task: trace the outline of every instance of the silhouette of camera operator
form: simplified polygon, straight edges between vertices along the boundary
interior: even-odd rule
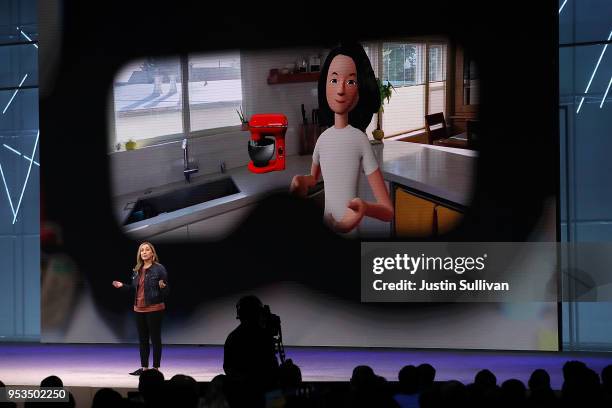
[[[240,325],[229,334],[224,345],[224,370],[229,380],[233,383],[247,385],[251,388],[261,391],[269,389],[277,384],[279,368],[276,353],[275,335],[280,329],[280,318],[270,313],[268,308],[263,305],[259,298],[253,295],[249,295],[240,299],[237,304],[237,317],[240,321]]]

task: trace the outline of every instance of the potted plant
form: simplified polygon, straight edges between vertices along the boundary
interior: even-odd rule
[[[136,142],[131,139],[129,139],[129,141],[125,143],[125,149],[128,150],[135,150],[136,146]]]
[[[373,137],[377,140],[381,142],[384,137],[384,132],[381,128],[381,124],[382,114],[384,112],[384,108],[385,98],[388,104],[392,95],[392,90],[396,92],[394,87],[388,80],[386,84],[383,84],[381,80],[377,79],[380,94],[381,104],[377,113],[377,128],[373,132]]]
[[[245,131],[249,130],[249,125],[248,120],[246,120],[245,114],[244,114],[242,106],[240,104],[239,109],[236,109],[236,111],[238,115],[241,122],[241,130]]]

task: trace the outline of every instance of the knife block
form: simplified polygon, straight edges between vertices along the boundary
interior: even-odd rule
[[[320,135],[326,128],[318,124],[309,124],[305,125],[301,124],[303,125],[299,125],[299,135],[300,147],[299,154],[302,155],[312,154],[317,140]]]

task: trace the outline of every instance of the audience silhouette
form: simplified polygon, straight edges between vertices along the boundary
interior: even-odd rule
[[[106,407],[143,407],[228,408],[251,407],[282,408],[318,408],[339,407],[354,408],[369,407],[394,408],[416,407],[420,408],[525,407],[531,408],[610,407],[612,365],[606,366],[599,375],[581,361],[568,361],[563,367],[563,384],[560,390],[552,390],[550,376],[545,369],[534,369],[527,383],[528,389],[520,379],[507,379],[498,387],[496,376],[489,369],[483,369],[475,375],[473,383],[466,385],[456,380],[435,381],[435,369],[429,364],[403,366],[398,374],[398,384],[389,383],[369,366],[361,365],[355,367],[348,383],[303,383],[300,367],[290,359],[278,367],[276,381],[265,392],[261,388],[233,387],[229,375],[219,374],[201,390],[195,379],[179,373],[166,382],[162,373],[156,370],[147,370],[139,379],[139,391],[142,401],[123,398],[115,389],[103,388],[96,392],[91,403],[91,408]],[[26,402],[26,407],[75,407],[75,399],[70,394],[70,401],[65,403],[52,403]],[[40,382],[43,387],[60,387],[64,384],[58,376],[49,376]],[[0,402],[0,407],[15,407],[16,403]],[[4,383],[0,382],[0,397],[5,390]]]
[[[138,389],[142,397],[145,407],[150,408],[163,407],[164,383],[165,379],[163,373],[158,370],[151,369],[153,370],[145,370],[139,377],[139,382]]]
[[[346,407],[372,407],[374,406],[383,408],[386,407],[400,407],[394,399],[385,379],[375,374],[371,367],[362,365],[354,368],[350,383],[350,390],[347,397]]]
[[[549,374],[543,369],[535,369],[531,375],[528,382],[529,391],[528,402],[528,407],[539,408],[543,408],[556,407],[558,404],[558,399],[551,387]]]
[[[24,403],[24,408],[38,408],[61,407],[74,408],[76,404],[74,397],[72,393],[68,393],[69,402],[34,402],[28,401]],[[52,375],[43,379],[40,384],[40,387],[64,387],[63,382],[58,376]]]
[[[6,388],[5,384],[1,381],[0,382],[0,408],[13,408],[17,407],[15,402],[10,402],[6,401],[6,396],[7,398],[6,392]]]
[[[227,392],[226,375],[220,374],[213,378],[208,387],[204,400],[203,407],[206,408],[230,408],[227,398]]]
[[[436,372],[435,368],[431,364],[424,363],[417,366],[417,373],[419,385],[419,391],[422,392],[429,389],[433,386],[435,378]]]
[[[612,406],[612,365],[608,365],[602,369],[601,375],[602,387],[602,398],[605,406]]]
[[[122,396],[116,391],[110,388],[100,388],[95,394],[92,403],[92,408],[120,407],[126,404],[124,404]]]
[[[400,370],[398,375],[399,385],[399,392],[394,395],[395,400],[401,408],[418,408],[419,406],[418,399],[419,401],[419,384],[418,369],[413,365],[407,365]]]

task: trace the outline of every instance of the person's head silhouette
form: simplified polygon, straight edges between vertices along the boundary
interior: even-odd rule
[[[248,295],[241,298],[236,305],[237,313],[237,318],[243,323],[258,323],[260,319],[263,309],[263,304],[257,296],[253,295]]]

